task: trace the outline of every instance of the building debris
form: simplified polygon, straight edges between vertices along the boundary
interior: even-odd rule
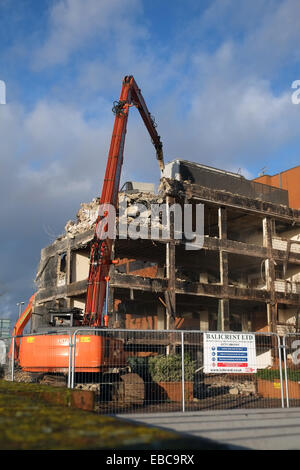
[[[100,201],[100,198],[95,198],[89,203],[81,203],[81,207],[76,215],[76,222],[69,220],[65,226],[65,232],[67,236],[73,237],[77,234],[90,230],[94,228],[98,214],[99,205]]]

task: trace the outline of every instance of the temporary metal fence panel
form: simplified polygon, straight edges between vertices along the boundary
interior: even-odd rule
[[[96,330],[91,334],[91,329],[79,329],[73,336],[72,367],[72,375],[71,386],[76,389],[93,390],[96,396],[96,408],[99,413],[116,413],[147,410],[152,412],[167,408],[174,411],[182,408],[182,355],[183,351],[181,333],[177,331],[125,330]],[[169,398],[169,393],[177,393],[178,388],[178,402],[172,402]]]
[[[280,340],[276,334],[262,333],[215,332],[156,330],[93,330],[93,337],[90,329],[79,329],[73,335],[71,387],[86,390],[93,390],[96,395],[96,410],[102,413],[181,411],[242,408],[271,408],[284,406],[284,392]],[[209,348],[204,345],[208,333],[215,336],[215,343]],[[216,354],[216,371],[207,366],[212,358],[212,354]],[[251,337],[246,346],[240,342]]]
[[[68,331],[61,330],[59,334],[41,333],[36,333],[28,335],[14,336],[0,339],[0,366],[1,376],[5,379],[11,381],[31,383],[39,383],[47,385],[60,386],[70,386],[71,368],[71,346],[72,334]]]
[[[291,407],[300,406],[300,333],[289,333],[283,337],[283,341],[284,365],[284,371],[285,385],[284,392],[286,399],[286,406]]]
[[[282,368],[280,344],[280,339],[276,334],[268,333],[224,332],[184,332],[185,363],[189,368],[190,391],[185,406],[187,411],[200,410],[217,410],[239,408],[265,408],[284,407],[283,394]],[[191,364],[194,363],[194,375]]]
[[[14,380],[14,352],[15,348],[11,346],[14,345],[15,339],[11,337],[1,337],[0,340],[0,377],[10,381]]]
[[[136,412],[184,411],[284,407],[284,396],[287,396],[287,405],[297,405],[292,392],[294,386],[300,387],[298,383],[298,351],[300,357],[300,335],[289,335],[282,340],[287,349],[283,357],[279,336],[272,333],[210,332],[179,330],[130,330],[78,328],[77,330],[63,330],[51,334],[43,333],[0,339],[0,365],[7,380],[39,383],[93,391],[95,395],[96,411],[110,414]],[[283,361],[287,371],[283,374]],[[285,375],[289,379],[285,384]]]

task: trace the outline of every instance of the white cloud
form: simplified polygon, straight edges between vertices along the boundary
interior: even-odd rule
[[[275,2],[263,22],[259,27],[250,32],[240,53],[247,53],[251,66],[259,69],[260,73],[266,70],[270,71],[277,67],[289,65],[300,59],[300,50],[298,46],[300,38],[300,21],[299,0],[287,0],[279,2]]]
[[[141,11],[141,7],[140,0],[59,0],[54,5],[50,12],[49,27],[49,33],[46,42],[36,51],[34,65],[39,68],[63,63],[67,61],[73,52],[82,48],[86,42],[97,36],[100,45],[106,42],[109,50],[109,41],[113,40],[117,37],[121,40],[127,41],[134,35],[138,37],[144,36],[144,31],[142,27],[136,24],[133,28],[133,20]]]

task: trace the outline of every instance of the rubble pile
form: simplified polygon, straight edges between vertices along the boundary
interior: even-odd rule
[[[119,193],[119,206],[126,209],[122,211],[117,210],[116,216],[116,223],[129,224],[138,218],[139,223],[147,225],[151,214],[151,205],[156,204],[163,204],[164,200],[163,196],[151,193],[141,192],[127,193]],[[62,237],[73,237],[79,234],[94,228],[98,214],[100,198],[94,198],[90,203],[81,203],[81,207],[76,215],[76,221],[69,220],[65,226],[65,233]]]
[[[94,198],[91,202],[87,203],[81,203],[81,207],[76,215],[76,221],[69,220],[65,226],[65,233],[74,236],[79,233],[82,233],[89,230],[93,228],[95,224],[97,218],[100,200],[100,198]]]
[[[160,184],[158,190],[158,194],[161,195],[166,195],[174,197],[179,198],[185,199],[186,195],[186,192],[183,185],[185,183],[189,183],[189,181],[177,181],[179,180],[164,177],[160,179]]]
[[[216,377],[216,379],[210,381],[210,385],[211,389],[218,389],[220,386],[228,388],[228,393],[232,395],[242,395],[249,396],[256,395],[257,391],[256,390],[256,386],[255,381],[247,380],[248,379],[242,380],[234,380],[230,377]]]
[[[117,216],[117,222],[119,225],[124,224],[130,225],[136,221],[141,227],[149,227],[150,220],[152,212],[150,206],[158,204],[163,204],[164,200],[162,197],[149,193],[137,192],[139,193],[119,193],[119,210]],[[156,226],[160,227],[159,221]]]

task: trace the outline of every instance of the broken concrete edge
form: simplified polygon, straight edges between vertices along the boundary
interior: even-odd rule
[[[254,213],[265,213],[283,220],[300,223],[300,211],[281,204],[276,204],[264,201],[258,198],[254,199],[222,190],[218,190],[206,187],[200,187],[187,181],[179,181],[167,178],[161,178],[158,194],[138,192],[134,193],[120,193],[121,200],[128,199],[128,207],[133,206],[137,203],[142,204],[149,210],[152,204],[162,204],[168,196],[176,197],[177,201],[187,202],[195,198],[203,203],[218,204],[222,203],[229,207],[240,209]],[[79,235],[84,234],[86,235],[85,243],[88,243],[93,237],[100,202],[100,198],[94,198],[91,202],[81,203],[81,207],[77,213],[75,221],[69,220],[65,226],[64,233],[58,236],[55,241],[50,244],[49,248],[57,242],[71,240]],[[37,278],[39,277],[40,271],[44,269],[44,264],[48,259],[42,259],[38,271]],[[128,213],[128,221],[133,220]],[[118,220],[118,210],[117,212],[117,222]]]
[[[88,202],[84,202],[80,204],[80,208],[76,214],[76,220],[68,220],[64,228],[64,232],[58,236],[49,246],[61,241],[74,238],[83,233],[87,234],[91,230],[91,236],[87,236],[86,244],[88,243],[93,236],[101,198],[97,197]],[[119,201],[127,200],[128,208],[133,207],[138,203],[143,205],[148,209],[150,209],[152,204],[161,204],[165,202],[166,196],[172,195],[176,195],[177,199],[185,200],[185,189],[182,183],[178,181],[165,178],[162,178],[160,184],[157,194],[139,191],[130,193],[119,193]],[[127,218],[129,222],[133,219],[129,211]],[[41,263],[37,277],[39,277],[40,271],[45,267]],[[119,220],[117,207],[117,216],[116,221]]]
[[[0,380],[0,393],[4,382],[5,384],[5,390],[9,389],[12,393],[16,393],[23,396],[37,398],[45,401],[51,404],[80,409],[88,411],[95,411],[95,394],[93,391],[75,390],[67,388],[60,388],[47,385],[38,384],[22,383],[11,382],[3,380]]]
[[[100,203],[100,198],[94,198],[91,202],[85,203],[81,203],[81,207],[76,215],[76,221],[70,220],[65,224],[65,232],[56,239],[61,240],[65,238],[72,238],[81,233],[94,229],[98,215]],[[161,195],[157,195],[152,193],[136,192],[134,193],[119,193],[119,202],[121,203],[127,199],[128,209],[129,211],[127,215],[128,221],[133,220],[130,208],[134,208],[137,203],[142,204],[149,210],[152,204],[162,204],[165,198]],[[117,210],[117,221],[118,219],[118,208]]]

